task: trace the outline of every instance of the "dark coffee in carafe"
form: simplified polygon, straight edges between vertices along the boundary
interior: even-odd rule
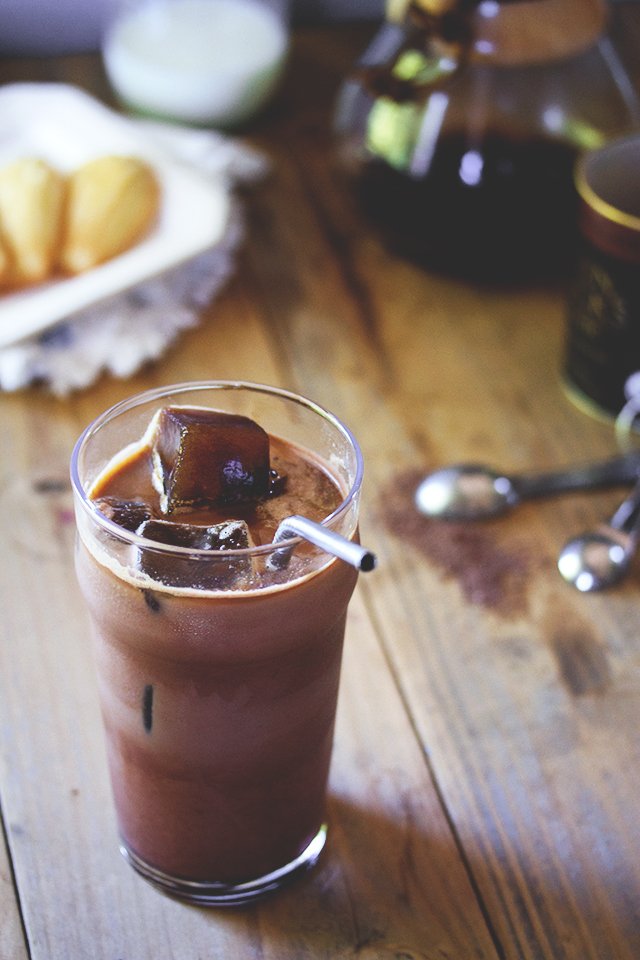
[[[340,156],[365,219],[378,230],[392,250],[429,267],[474,280],[521,281],[566,274],[575,254],[577,199],[573,181],[574,162],[581,153],[636,125],[640,115],[633,98],[623,96],[619,88],[620,68],[612,78],[610,50],[604,58],[600,42],[606,28],[605,12],[599,0],[518,0],[477,4],[474,0],[402,0],[389,4],[396,22],[387,22],[343,85],[335,114]]]

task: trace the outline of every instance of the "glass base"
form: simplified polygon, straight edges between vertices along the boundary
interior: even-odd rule
[[[205,906],[229,906],[240,905],[257,899],[280,888],[303,872],[314,866],[326,842],[327,825],[323,824],[318,832],[304,851],[294,860],[282,867],[270,873],[255,879],[237,884],[203,881],[192,881],[166,874],[148,864],[138,856],[121,840],[120,852],[128,863],[144,878],[166,894],[188,902]]]

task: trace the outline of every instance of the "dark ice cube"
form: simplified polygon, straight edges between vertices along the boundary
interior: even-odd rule
[[[247,417],[203,409],[168,407],[159,412],[152,442],[154,482],[159,490],[162,513],[168,514],[193,507],[262,499],[268,494],[270,481],[269,436],[259,425]]]
[[[141,524],[153,515],[150,506],[141,499],[123,499],[111,496],[96,499],[95,504],[98,510],[106,517],[113,522],[127,530],[134,532]]]
[[[252,577],[253,563],[250,557],[199,557],[189,554],[180,555],[157,552],[151,547],[138,550],[138,567],[150,577],[169,585],[182,587],[191,586],[203,589],[231,589],[235,586],[240,588]],[[243,520],[230,520],[210,526],[201,526],[156,519],[148,519],[137,530],[138,536],[163,544],[208,551],[219,551],[243,549],[253,545],[249,529]]]

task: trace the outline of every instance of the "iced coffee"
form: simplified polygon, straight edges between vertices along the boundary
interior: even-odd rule
[[[77,573],[93,627],[99,689],[112,785],[124,857],[146,878],[173,895],[204,904],[235,903],[261,895],[315,862],[326,839],[325,803],[346,612],[358,573],[351,565],[296,537],[275,547],[274,536],[284,518],[298,513],[349,539],[356,539],[362,464],[356,441],[337,418],[301,397],[271,388],[239,383],[184,384],[140,395],[108,411],[86,430],[73,452],[72,471],[78,531]]]

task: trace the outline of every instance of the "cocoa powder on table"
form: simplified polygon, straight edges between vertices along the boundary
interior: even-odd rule
[[[460,522],[430,519],[420,514],[414,503],[415,491],[424,474],[414,471],[408,471],[396,476],[380,499],[379,508],[384,525],[394,537],[416,549],[434,565],[444,576],[457,582],[467,601],[509,616],[525,612],[527,608],[527,584],[535,565],[532,550],[517,537],[507,519]]]

